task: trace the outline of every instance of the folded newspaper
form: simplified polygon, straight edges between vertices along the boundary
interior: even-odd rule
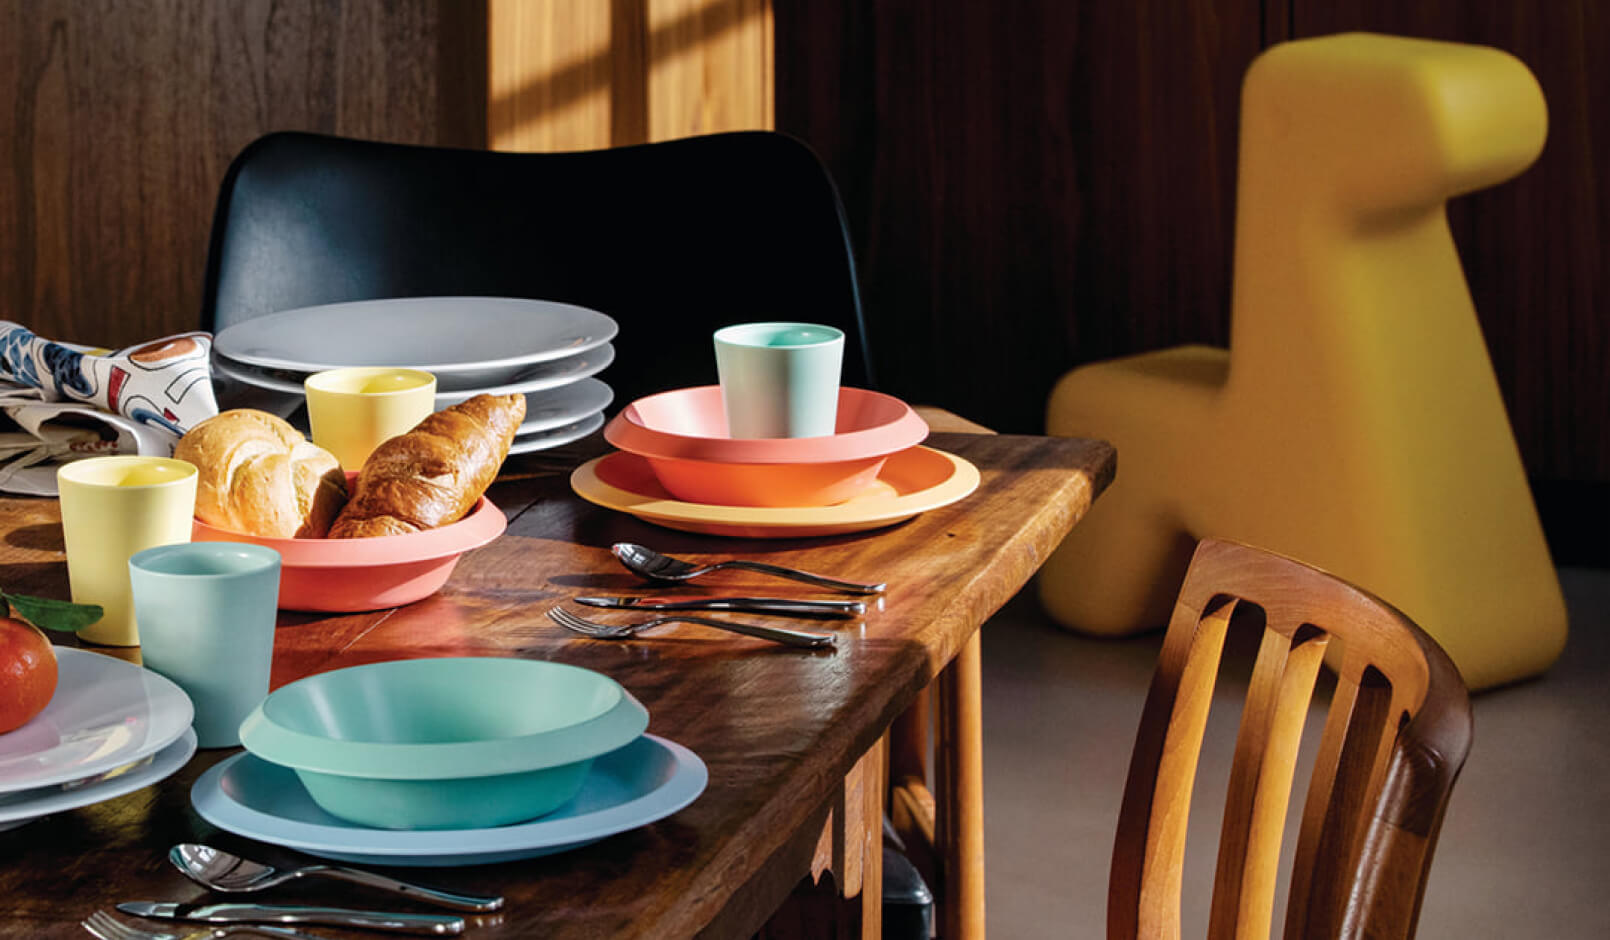
[[[74,344],[43,339],[17,323],[0,320],[0,413],[11,420],[0,422],[0,492],[56,496],[55,472],[58,465],[69,460],[116,453],[170,456],[180,435],[218,411],[211,380],[210,355],[212,336],[203,332],[183,333],[109,353]]]

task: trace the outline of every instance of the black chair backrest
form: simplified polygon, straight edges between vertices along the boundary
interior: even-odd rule
[[[512,153],[409,146],[284,131],[259,138],[234,159],[221,188],[211,238],[202,314],[202,328],[217,331],[252,317],[308,305],[387,297],[473,295],[537,298],[572,303],[605,312],[620,323],[616,361],[601,377],[615,389],[617,407],[647,393],[716,382],[711,332],[729,323],[772,320],[825,323],[846,331],[844,384],[874,388],[853,259],[837,190],[817,156],[794,138],[771,132],[730,133],[607,150],[564,153]]]

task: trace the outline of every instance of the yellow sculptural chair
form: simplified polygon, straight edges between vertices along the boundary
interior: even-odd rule
[[[1382,596],[1424,627],[1448,652],[1473,689],[1539,674],[1559,656],[1566,635],[1564,603],[1444,213],[1446,199],[1512,178],[1538,157],[1546,133],[1546,110],[1540,87],[1514,56],[1486,47],[1366,34],[1345,34],[1285,43],[1265,51],[1246,72],[1242,95],[1231,348],[1183,347],[1080,367],[1061,378],[1049,399],[1049,433],[1106,438],[1117,446],[1118,479],[1045,566],[1038,581],[1042,601],[1055,620],[1084,633],[1118,635],[1164,626],[1195,540],[1210,535],[1250,542],[1315,564]]]

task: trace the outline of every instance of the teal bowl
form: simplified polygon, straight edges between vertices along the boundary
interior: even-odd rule
[[[563,664],[511,658],[438,658],[383,662],[335,670],[305,678],[274,691],[247,716],[240,728],[242,746],[262,759],[291,768],[317,804],[332,815],[365,826],[388,829],[485,828],[530,820],[559,808],[577,794],[594,758],[633,742],[648,726],[647,710],[612,679],[597,672]]]

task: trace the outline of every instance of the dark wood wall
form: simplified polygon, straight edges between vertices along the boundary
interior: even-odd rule
[[[0,318],[18,320],[44,335],[117,346],[197,326],[207,235],[219,183],[230,159],[249,141],[271,130],[312,130],[403,142],[477,145],[485,139],[484,17],[475,15],[475,3],[452,0],[0,0],[0,100],[10,106],[0,119]]]
[[[1520,179],[1456,202],[1450,215],[1527,470],[1539,481],[1610,481],[1610,335],[1602,308],[1610,278],[1602,257],[1610,193],[1602,186],[1610,81],[1610,6],[1591,0],[1422,0],[1149,0],[980,4],[964,0],[830,0],[777,2],[777,126],[816,145],[841,184],[854,232],[882,379],[898,393],[941,404],[1006,430],[1038,431],[1050,385],[1074,364],[1188,342],[1227,343],[1239,83],[1246,66],[1264,46],[1283,39],[1360,29],[1489,44],[1514,52],[1536,72],[1549,103],[1552,129],[1542,159]]]

